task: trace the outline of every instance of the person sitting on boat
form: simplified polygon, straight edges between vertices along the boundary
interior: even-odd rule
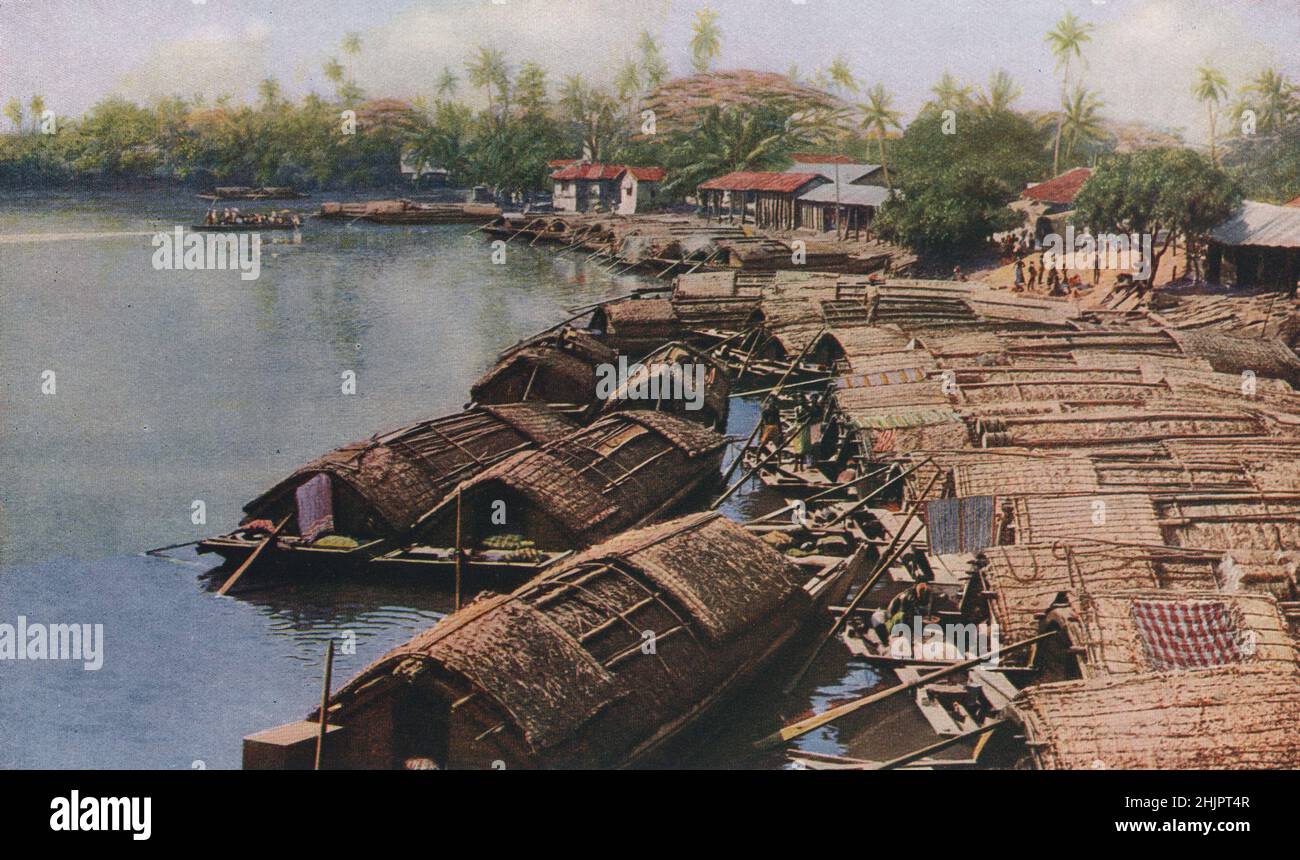
[[[893,597],[884,610],[877,610],[872,616],[872,625],[883,644],[888,644],[893,630],[900,625],[909,625],[915,616],[927,617],[931,614],[933,602],[931,587],[925,582],[917,582]]]

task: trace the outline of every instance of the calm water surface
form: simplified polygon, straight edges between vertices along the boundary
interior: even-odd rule
[[[648,281],[636,274],[612,277],[577,257],[511,242],[506,265],[492,265],[488,243],[467,225],[392,227],[308,222],[298,235],[265,233],[260,278],[243,282],[236,272],[155,271],[151,234],[200,220],[204,207],[186,192],[0,196],[0,622],[97,623],[104,625],[104,668],[85,672],[79,663],[0,661],[0,767],[169,768],[239,767],[242,736],[305,715],[318,695],[324,644],[350,631],[356,652],[336,657],[335,678],[341,681],[448,610],[447,595],[409,586],[283,587],[240,597],[216,597],[199,578],[214,562],[181,549],[169,559],[142,556],[144,549],[192,540],[235,525],[245,502],[303,462],[346,441],[461,408],[471,385],[503,348],[568,316],[566,309],[626,293]],[[747,742],[802,709],[819,710],[875,684],[875,673],[831,657],[807,691],[779,705],[762,690],[737,703],[722,730],[682,764],[778,767],[783,760],[750,756]],[[731,432],[745,436],[757,418],[753,403],[733,409]],[[806,747],[834,753],[843,749],[832,731],[803,738]],[[772,503],[755,495],[739,495],[728,512],[740,516]],[[340,393],[343,372],[356,373],[356,394]],[[192,523],[194,501],[203,501],[207,524]],[[55,394],[41,393],[44,372],[54,371]]]

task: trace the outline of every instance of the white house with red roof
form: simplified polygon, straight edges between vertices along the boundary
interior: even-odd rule
[[[664,168],[575,161],[561,167],[550,175],[554,183],[553,204],[556,211],[571,212],[600,211],[623,215],[630,215],[652,203],[665,174]]]

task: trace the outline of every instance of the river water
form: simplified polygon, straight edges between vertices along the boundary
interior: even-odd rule
[[[327,640],[356,642],[335,658],[336,683],[446,613],[449,596],[413,586],[285,587],[241,597],[217,597],[200,578],[215,561],[181,548],[165,558],[141,555],[144,549],[196,539],[234,526],[245,502],[303,462],[337,445],[463,406],[470,385],[505,347],[568,316],[566,309],[626,293],[648,281],[640,275],[612,276],[579,257],[511,242],[504,265],[493,264],[490,245],[468,226],[388,227],[308,221],[297,235],[265,233],[259,278],[245,281],[235,272],[155,270],[153,234],[199,220],[205,208],[187,192],[4,194],[0,204],[0,622],[103,624],[103,668],[86,672],[80,663],[0,660],[0,768],[238,768],[244,734],[304,716],[319,696],[322,657]],[[831,655],[795,696],[779,705],[764,691],[745,697],[681,765],[780,767],[782,758],[751,756],[748,741],[801,711],[819,710],[876,684],[876,673]],[[736,403],[729,431],[744,436],[756,419],[754,403]],[[810,750],[841,752],[833,728],[801,739]],[[728,507],[740,515],[767,501],[741,494]],[[344,373],[355,373],[355,394],[342,393]]]

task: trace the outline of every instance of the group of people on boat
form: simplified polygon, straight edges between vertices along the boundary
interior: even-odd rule
[[[301,218],[297,213],[286,210],[267,213],[241,213],[238,208],[226,207],[219,211],[214,208],[209,209],[205,217],[205,226],[234,225],[263,226],[284,226],[299,227],[301,223]]]

